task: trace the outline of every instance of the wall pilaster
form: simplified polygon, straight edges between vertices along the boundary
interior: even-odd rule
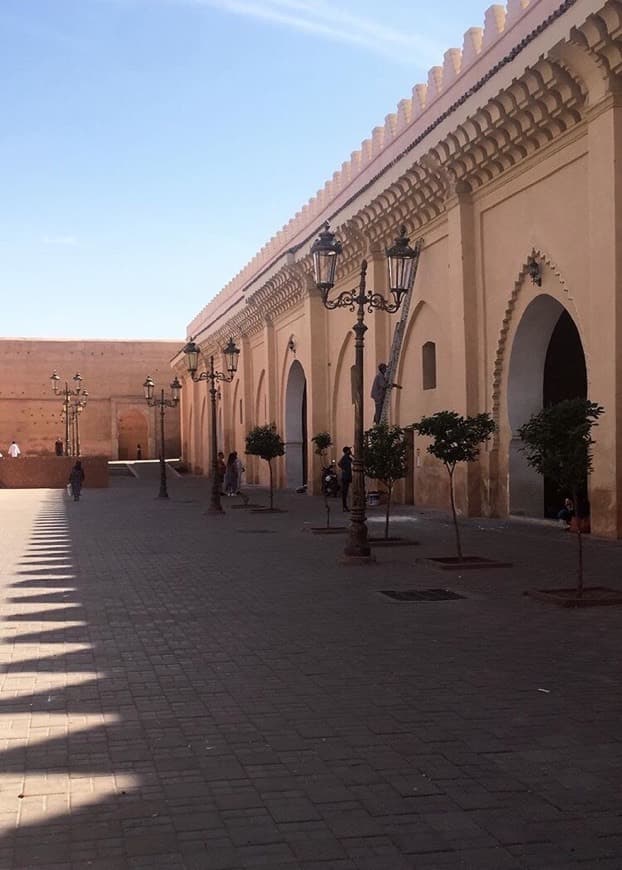
[[[589,347],[585,349],[588,373],[588,398],[603,405],[605,410],[594,433],[595,442],[593,471],[590,482],[590,495],[592,514],[592,529],[597,534],[618,538],[622,533],[622,275],[622,122],[622,94],[618,92],[609,96],[590,113],[588,125],[588,197],[588,237],[586,241],[590,267],[589,297]]]
[[[485,410],[481,405],[479,383],[479,348],[476,261],[475,252],[474,211],[468,188],[457,184],[447,204],[449,294],[452,301],[451,311],[447,313],[450,333],[451,363],[453,394],[453,410],[468,416],[477,414]],[[486,464],[486,457],[482,450],[482,459],[477,463],[466,464],[462,497],[468,516],[482,515],[482,464]]]

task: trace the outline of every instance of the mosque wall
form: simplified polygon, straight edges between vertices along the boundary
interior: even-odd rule
[[[479,462],[457,472],[457,500],[463,513],[505,516],[510,512],[543,516],[545,493],[518,450],[517,429],[544,401],[544,371],[550,363],[552,336],[564,314],[577,334],[568,352],[585,359],[588,397],[606,406],[597,431],[590,491],[593,531],[614,537],[622,534],[622,363],[620,281],[622,274],[622,165],[618,158],[622,141],[622,4],[611,0],[520,0],[488,9],[484,31],[468,31],[462,52],[448,51],[443,67],[433,68],[425,86],[414,86],[412,101],[403,101],[331,180],[187,327],[206,353],[217,352],[232,334],[242,348],[240,370],[232,385],[222,385],[222,440],[225,450],[243,448],[245,434],[253,425],[274,422],[296,457],[301,436],[291,408],[300,408],[301,384],[305,383],[305,439],[309,490],[317,490],[319,460],[313,454],[310,436],[323,429],[332,432],[335,458],[353,439],[352,381],[354,312],[346,310],[326,311],[313,284],[310,247],[325,219],[344,245],[332,298],[358,286],[361,260],[368,260],[368,288],[387,293],[385,251],[405,224],[411,240],[424,239],[396,380],[403,389],[393,391],[390,419],[403,427],[444,408],[471,415],[488,410],[498,425]],[[399,497],[430,506],[447,506],[447,474],[416,436],[412,451],[413,493],[401,486]],[[369,390],[378,363],[388,358],[395,318],[376,311],[365,316],[365,426],[371,426],[373,413]],[[291,487],[294,461],[287,456],[277,463],[277,485]],[[197,416],[190,389],[184,394],[183,432]],[[267,483],[266,463],[248,462],[248,480]],[[200,460],[192,439],[207,440],[195,431],[183,441],[191,466]],[[538,282],[532,280],[529,265],[537,265]],[[173,363],[183,377],[183,359]]]

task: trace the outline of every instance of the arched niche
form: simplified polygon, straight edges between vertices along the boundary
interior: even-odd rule
[[[509,449],[509,513],[535,517],[554,515],[556,503],[563,501],[563,496],[527,464],[518,433],[519,428],[544,406],[568,398],[587,396],[587,378],[585,357],[579,333],[571,316],[564,306],[552,296],[544,293],[535,297],[526,308],[516,331],[510,357],[507,388],[508,416],[511,434]]]
[[[286,484],[288,488],[296,488],[307,483],[307,412],[306,379],[303,367],[299,361],[295,359],[289,370],[285,395],[285,434],[286,456]]]

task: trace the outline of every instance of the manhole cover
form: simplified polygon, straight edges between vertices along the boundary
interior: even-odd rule
[[[276,530],[268,529],[238,529],[237,532],[243,534],[276,534]]]
[[[380,593],[398,601],[435,601],[461,599],[465,597],[449,590],[440,588],[438,589],[410,590],[382,590]]]

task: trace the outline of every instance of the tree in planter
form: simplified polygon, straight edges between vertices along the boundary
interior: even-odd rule
[[[454,474],[457,462],[473,462],[478,458],[481,445],[491,436],[495,429],[495,424],[488,413],[464,417],[453,411],[441,411],[430,416],[422,418],[419,423],[413,425],[414,430],[419,434],[433,439],[426,451],[443,462],[449,474],[451,507],[456,539],[458,557],[463,558],[462,547],[455,503]]]
[[[269,469],[270,491],[270,510],[274,510],[273,499],[273,477],[272,460],[277,457],[284,455],[285,451],[284,444],[276,429],[276,425],[271,425],[257,426],[250,431],[246,438],[246,454],[256,455],[268,462]]]
[[[380,423],[365,432],[363,458],[366,476],[380,481],[385,487],[387,491],[387,501],[384,536],[385,540],[389,538],[389,528],[392,494],[395,483],[406,476],[407,470],[407,446],[403,429],[398,426],[390,426],[385,423]]]
[[[538,473],[551,479],[561,491],[572,494],[575,512],[578,544],[577,599],[583,594],[583,559],[581,513],[581,495],[587,485],[588,477],[592,469],[592,457],[590,449],[594,442],[591,436],[592,428],[604,410],[602,406],[583,398],[566,399],[533,415],[517,432],[524,443],[523,450],[529,463]]]
[[[326,527],[330,528],[330,506],[328,498],[328,492],[324,484],[323,478],[325,467],[325,462],[327,451],[333,444],[331,436],[329,432],[324,431],[318,433],[310,439],[315,444],[314,453],[321,457],[322,462],[321,479],[321,491],[324,496],[324,502],[326,513]]]

